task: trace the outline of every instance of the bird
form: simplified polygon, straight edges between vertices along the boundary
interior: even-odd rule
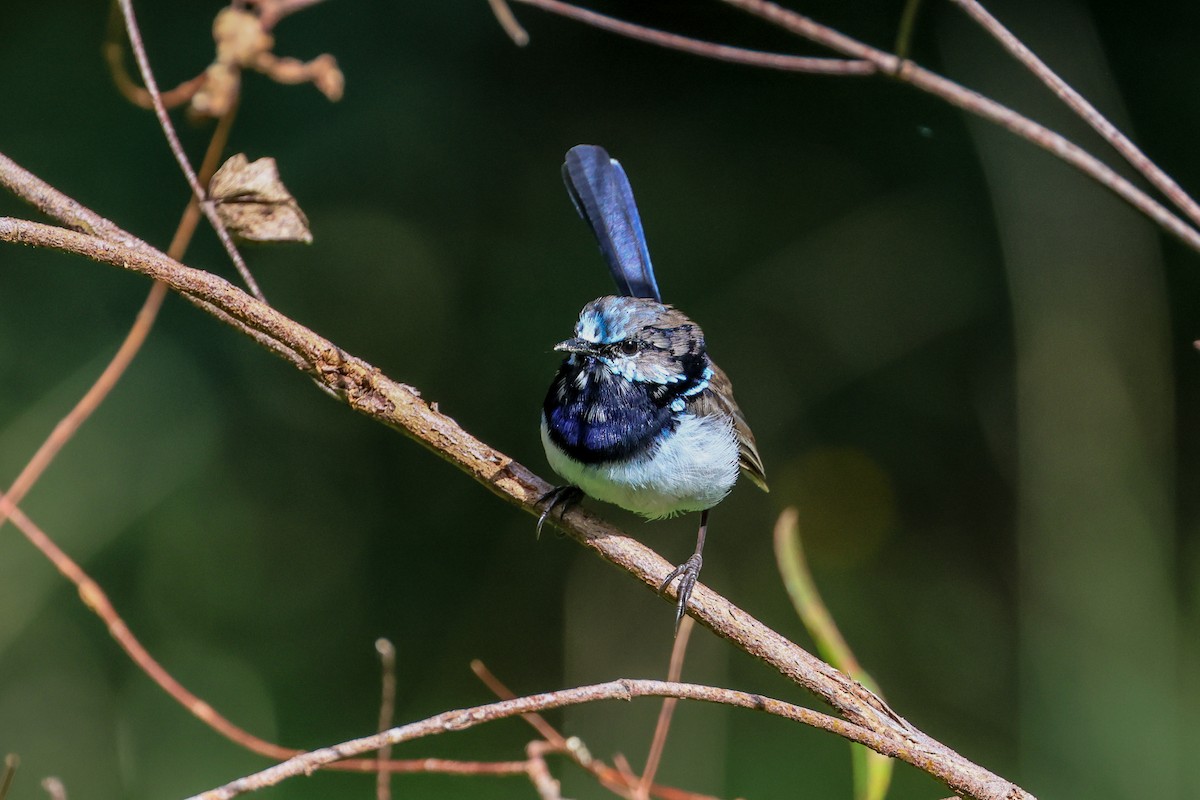
[[[675,624],[676,635],[701,570],[710,510],[728,495],[741,473],[766,492],[766,476],[753,433],[734,398],[730,379],[710,358],[702,329],[680,310],[662,302],[631,186],[622,166],[600,146],[580,144],[567,151],[561,174],[575,209],[591,229],[619,292],[587,302],[580,313],[572,336],[553,347],[566,354],[546,394],[541,415],[541,437],[547,459],[554,471],[568,483],[545,493],[537,532],[556,507],[564,511],[587,495],[655,520],[695,511],[701,514],[695,552],[660,583],[660,595],[678,578]]]

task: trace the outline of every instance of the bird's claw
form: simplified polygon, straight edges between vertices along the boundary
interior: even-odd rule
[[[677,636],[682,619],[685,614],[693,589],[698,580],[703,561],[701,553],[695,553],[684,562],[672,570],[659,586],[659,594],[665,594],[670,584],[678,578],[676,618],[675,625],[675,632]]]
[[[556,507],[561,507],[560,518],[571,508],[582,500],[584,493],[579,487],[571,485],[556,486],[546,493],[539,499],[539,503],[546,503],[545,507],[539,517],[536,528],[536,534],[539,539],[544,524],[549,516]]]

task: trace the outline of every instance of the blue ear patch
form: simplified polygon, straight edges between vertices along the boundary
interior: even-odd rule
[[[612,344],[628,338],[644,326],[653,323],[657,316],[664,307],[657,303],[638,298],[608,296],[589,302],[581,312],[576,328],[576,335],[580,338],[595,344]]]
[[[617,340],[610,338],[607,321],[602,313],[592,308],[585,308],[581,315],[576,327],[576,333],[579,338],[597,344],[607,344]]]

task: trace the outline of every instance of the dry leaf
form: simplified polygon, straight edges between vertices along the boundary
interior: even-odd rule
[[[234,236],[246,241],[263,242],[294,241],[311,243],[312,238],[307,219],[294,198],[280,180],[275,160],[266,156],[250,163],[244,154],[237,154],[228,159],[214,175],[209,186],[209,196],[222,220]]]
[[[276,56],[272,51],[275,45],[274,37],[268,32],[271,25],[280,17],[312,3],[317,0],[280,0],[262,4],[264,12],[272,16],[266,20],[249,11],[231,6],[220,11],[214,20],[213,34],[216,45],[216,59],[202,75],[198,89],[190,86],[191,111],[202,116],[218,117],[228,112],[237,101],[243,69],[253,69],[280,83],[288,84],[311,83],[331,101],[341,100],[344,89],[344,76],[332,55],[323,54],[307,62],[296,59]]]

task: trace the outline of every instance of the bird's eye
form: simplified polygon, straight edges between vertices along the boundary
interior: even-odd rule
[[[638,345],[633,339],[627,339],[620,342],[619,347],[621,352],[626,355],[632,355],[637,353],[639,349]]]

